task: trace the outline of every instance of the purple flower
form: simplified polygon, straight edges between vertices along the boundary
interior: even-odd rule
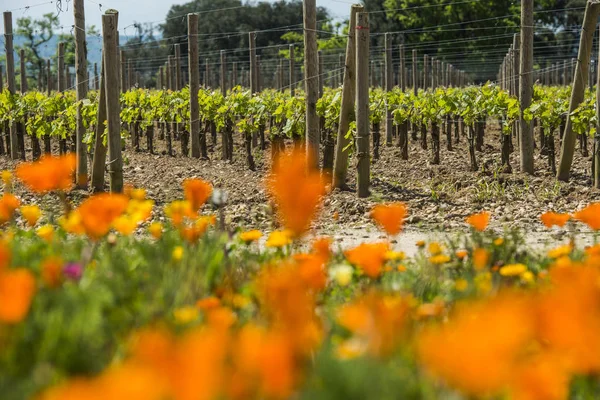
[[[74,281],[79,281],[81,278],[83,273],[83,269],[81,265],[76,263],[68,263],[63,269],[63,275],[69,279],[70,279]]]

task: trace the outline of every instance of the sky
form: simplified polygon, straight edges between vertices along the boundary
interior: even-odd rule
[[[162,23],[172,5],[188,3],[190,0],[85,0],[86,26],[94,25],[100,30],[102,13],[109,8],[113,8],[119,10],[119,29],[122,35],[129,32],[123,32],[123,28],[128,27],[132,29],[133,22],[152,22],[156,24]],[[28,16],[34,18],[39,18],[44,14],[57,11],[57,0],[0,0],[0,11],[12,11],[14,27],[18,18]],[[317,5],[327,8],[335,19],[344,19],[348,17],[352,0],[317,0]],[[63,12],[60,13],[60,20],[65,33],[71,32],[73,21],[72,1],[62,0]],[[0,34],[4,33],[4,22],[0,17]],[[271,3],[276,0],[263,0]]]

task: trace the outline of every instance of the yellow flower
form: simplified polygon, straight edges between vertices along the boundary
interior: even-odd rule
[[[468,288],[468,281],[465,279],[460,278],[455,281],[455,289],[460,292],[463,292],[467,290]]]
[[[406,254],[404,252],[400,251],[387,251],[384,256],[386,260],[392,261],[396,261],[396,260],[400,261],[405,259],[406,258]]]
[[[435,242],[431,242],[428,247],[428,249],[429,253],[433,256],[439,255],[442,251],[442,247],[439,243]]]
[[[67,217],[63,217],[59,218],[59,223],[62,228],[68,233],[74,234],[78,234],[80,235],[85,233],[85,229],[82,222],[81,214],[77,211],[72,211]]]
[[[526,265],[518,263],[519,264],[511,264],[503,266],[499,271],[500,275],[509,277],[514,276],[519,276],[527,271],[527,269]]]
[[[180,324],[187,324],[194,321],[198,319],[199,315],[199,312],[197,308],[192,306],[186,306],[176,309],[174,312],[175,321]]]
[[[349,339],[339,344],[336,349],[337,358],[343,360],[348,360],[357,358],[362,356],[366,353],[367,349],[367,342],[356,339]]]
[[[535,279],[534,274],[530,271],[525,271],[522,275],[521,273],[521,278],[524,282],[529,283],[533,283]]]
[[[504,244],[504,239],[502,238],[498,238],[494,240],[493,244],[496,246],[502,246],[500,245]]]
[[[424,240],[420,240],[415,243],[415,245],[419,248],[424,248],[426,243]]]
[[[441,254],[439,254],[429,258],[429,260],[432,264],[439,265],[447,263],[451,260],[449,256]]]
[[[330,276],[341,286],[347,286],[352,280],[353,268],[347,265],[340,265],[333,267],[330,271]]]
[[[114,229],[122,235],[127,236],[131,235],[135,230],[137,226],[137,221],[133,220],[130,216],[121,216],[116,219],[113,223]]]
[[[266,242],[266,247],[271,247],[280,248],[288,245],[292,243],[291,235],[290,231],[285,230],[283,231],[275,231],[270,234]]]
[[[132,189],[130,193],[130,198],[136,200],[141,201],[145,200],[146,196],[146,190],[141,188],[137,188],[139,189]]]
[[[475,284],[480,294],[486,294],[490,292],[492,288],[492,277],[491,273],[487,272],[486,272],[476,276],[475,280]]]
[[[250,230],[252,231],[241,232],[239,236],[241,240],[248,244],[255,241],[259,240],[262,236],[262,233],[258,230]]]
[[[184,250],[182,246],[178,246],[174,248],[172,252],[172,259],[175,261],[181,261],[183,257],[184,253]]]
[[[13,175],[10,171],[6,170],[3,170],[0,175],[3,182],[5,186],[10,187],[12,184],[13,179]]]
[[[38,236],[48,242],[52,241],[52,240],[54,236],[54,229],[52,225],[47,224],[38,228],[36,232]]]
[[[162,224],[158,222],[153,222],[155,223],[150,224],[148,228],[149,233],[151,234],[154,239],[160,239],[162,235],[163,231],[163,226]]]
[[[406,266],[401,264],[397,268],[398,272],[406,272],[407,270]]]
[[[131,217],[131,219],[139,223],[143,222],[150,219],[154,205],[154,201],[150,200],[134,200],[129,201],[126,213]]]
[[[553,259],[557,259],[570,255],[573,249],[571,245],[564,245],[551,250],[548,252],[548,256]]]
[[[40,208],[36,205],[32,205],[28,206],[22,206],[20,209],[21,213],[23,217],[27,222],[27,224],[31,227],[35,226],[37,222],[41,216],[41,212]]]

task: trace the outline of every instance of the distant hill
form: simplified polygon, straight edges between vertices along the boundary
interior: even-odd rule
[[[88,59],[90,72],[92,70],[94,63],[101,63],[102,37],[94,36],[87,36],[87,41]],[[53,58],[56,54],[58,43],[58,36],[54,36],[47,44],[42,45],[41,50],[42,57],[47,58]],[[25,38],[21,36],[15,36],[14,42],[14,46],[21,45],[25,42]],[[1,47],[0,54],[4,54],[4,37],[0,38]],[[120,35],[120,43],[126,43],[128,37]],[[18,52],[15,52],[15,62],[17,65],[20,61]]]

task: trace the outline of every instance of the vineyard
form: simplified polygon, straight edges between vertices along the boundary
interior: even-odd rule
[[[392,0],[349,5],[348,20],[335,26],[315,0],[251,4],[232,0],[174,5],[161,26],[164,36],[158,39],[134,22],[138,37],[128,38],[127,16],[90,0],[72,0],[20,6],[4,13],[4,46],[0,90],[0,400],[435,399],[491,399],[548,400],[600,398],[600,58],[599,3],[558,5],[526,0],[507,6],[481,0],[418,3]],[[54,59],[43,60],[37,49],[13,48],[22,32],[33,48],[46,40],[68,5],[73,7],[72,40],[61,36]],[[26,13],[49,3],[57,15],[46,14],[40,22],[20,17],[13,32],[12,11]],[[100,68],[89,65],[86,41],[101,42]],[[101,11],[101,34],[85,24],[91,6]],[[258,29],[249,22],[253,13],[265,12],[270,22]],[[289,26],[283,14],[294,16],[301,5],[303,23]],[[552,36],[569,50],[552,49]],[[17,91],[15,52],[19,54],[19,86]],[[442,18],[433,31],[426,19]],[[494,13],[495,6],[512,14]]]

